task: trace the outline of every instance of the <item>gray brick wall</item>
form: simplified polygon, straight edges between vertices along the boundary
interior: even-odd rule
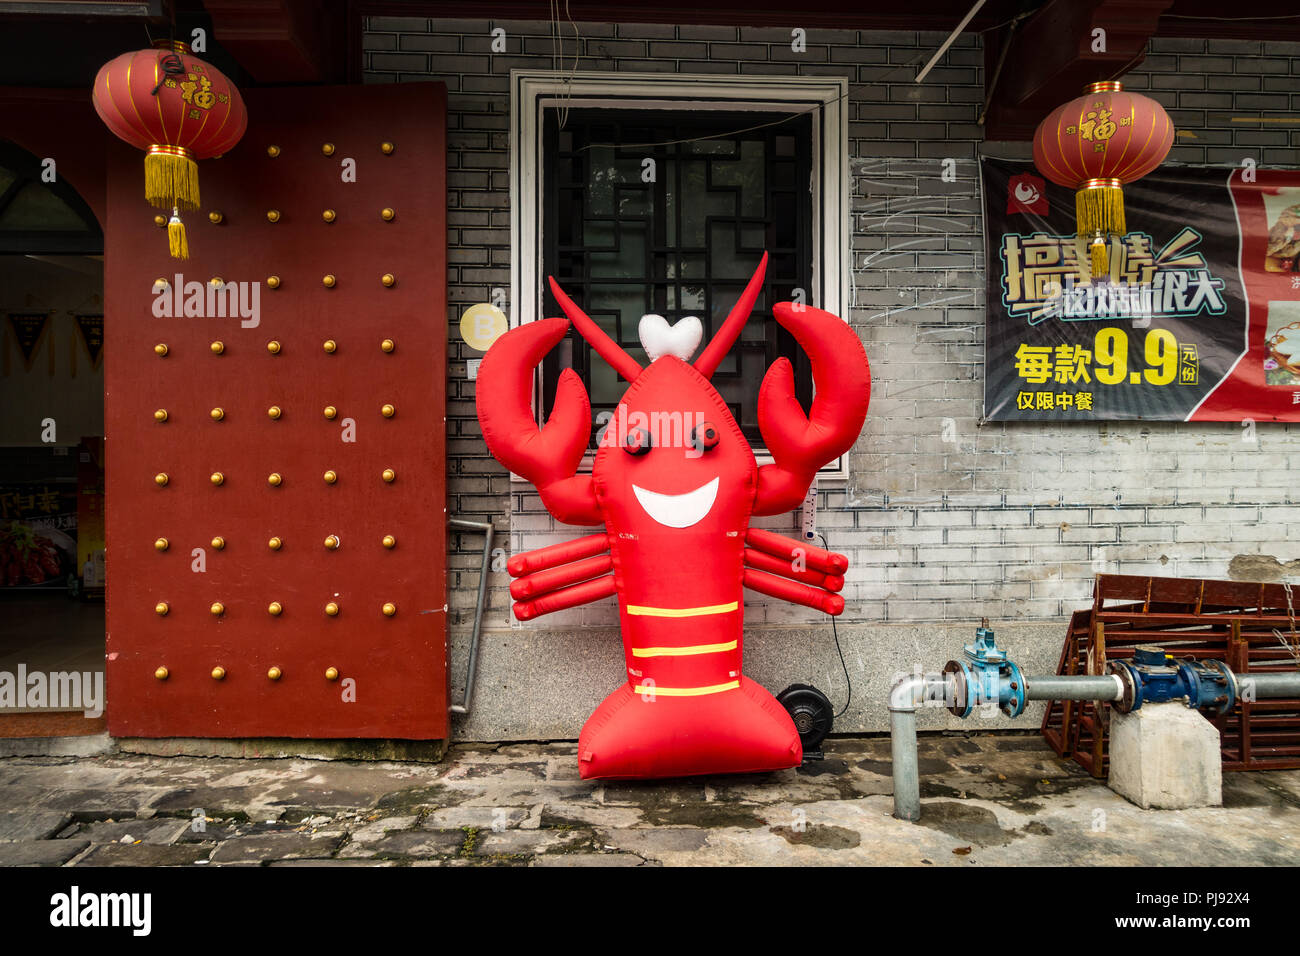
[[[1164,105],[1180,132],[1170,156],[1172,162],[1236,165],[1248,157],[1260,164],[1294,168],[1300,164],[1300,127],[1250,120],[1254,117],[1283,115],[1300,109],[1300,43],[1286,42],[1157,38],[1151,42],[1151,53],[1139,69],[1123,78],[1127,87],[1144,93]]]
[[[790,51],[790,30],[699,26],[580,24],[578,70],[845,76],[851,81],[850,154],[852,166],[853,304],[847,317],[865,342],[874,377],[871,415],[851,458],[851,481],[821,490],[819,522],[834,549],[850,554],[846,620],[871,623],[1043,621],[1062,618],[1088,598],[1094,571],[1225,576],[1238,556],[1300,557],[1290,539],[1300,539],[1300,467],[1293,426],[1260,424],[1252,444],[1236,423],[980,424],[983,350],[983,253],[976,164],[984,90],[979,37],[963,36],[921,86],[911,79],[943,38],[936,34],[808,30],[806,54]],[[513,552],[573,537],[582,532],[555,525],[528,486],[515,485],[486,454],[474,414],[474,383],[467,381],[465,359],[478,356],[456,334],[462,310],[509,283],[508,72],[514,67],[552,68],[555,45],[547,22],[372,17],[364,36],[366,83],[439,79],[449,89],[449,341],[448,470],[450,510],[464,517],[493,520]],[[1300,129],[1233,119],[1300,109],[1300,44],[1156,39],[1146,63],[1125,82],[1165,104],[1181,131],[1171,158],[1179,162],[1300,165]],[[477,585],[476,540],[465,538],[452,562],[453,638],[469,624]],[[788,605],[752,600],[746,622],[756,626],[818,623],[817,615]],[[609,601],[543,619],[547,628],[607,628],[617,620]],[[507,577],[491,579],[489,628],[509,628]],[[564,26],[562,69],[574,68],[572,27]],[[507,30],[507,53],[490,52],[493,27]],[[939,175],[943,159],[954,159],[958,181],[944,184]],[[777,530],[794,528],[792,517],[764,522]]]

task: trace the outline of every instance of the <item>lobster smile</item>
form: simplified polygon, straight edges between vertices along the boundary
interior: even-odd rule
[[[692,491],[676,495],[661,494],[631,485],[637,500],[648,515],[659,524],[673,528],[686,528],[702,520],[712,508],[719,488],[720,477],[716,477],[709,482]]]

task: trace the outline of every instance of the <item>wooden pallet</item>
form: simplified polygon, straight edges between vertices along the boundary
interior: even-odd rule
[[[1131,658],[1137,644],[1158,644],[1179,659],[1222,659],[1239,675],[1295,670],[1294,650],[1284,646],[1273,631],[1279,631],[1291,642],[1300,630],[1300,586],[1295,587],[1289,601],[1286,588],[1280,584],[1121,575],[1096,575],[1092,607],[1072,614],[1057,674],[1102,674],[1107,660]],[[1232,713],[1212,720],[1222,735],[1223,770],[1300,769],[1300,702],[1299,698],[1239,702]],[[1041,731],[1058,755],[1072,757],[1096,777],[1106,776],[1110,703],[1053,701],[1048,704]]]

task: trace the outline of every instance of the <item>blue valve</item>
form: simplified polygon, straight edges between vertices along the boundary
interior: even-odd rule
[[[954,675],[954,699],[948,710],[958,717],[965,718],[979,705],[996,704],[1004,715],[1017,718],[1026,707],[1025,681],[1019,667],[996,645],[995,635],[985,619],[977,630],[974,644],[964,645],[962,661],[949,661],[943,671]]]
[[[1231,712],[1238,697],[1236,677],[1225,662],[1214,660],[1203,661],[1177,660],[1157,645],[1138,645],[1131,660],[1108,662],[1107,671],[1120,676],[1125,686],[1124,695],[1113,704],[1121,714],[1139,709],[1145,701],[1155,703],[1182,700],[1190,708],[1208,710],[1220,716]]]

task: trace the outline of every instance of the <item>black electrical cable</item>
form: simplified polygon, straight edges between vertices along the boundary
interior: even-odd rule
[[[168,77],[177,76],[184,76],[186,72],[183,62],[178,54],[172,52],[162,57],[159,62],[162,70],[158,83],[151,91],[151,95],[156,96],[159,90]]]
[[[846,680],[847,692],[847,698],[843,708],[835,714],[833,719],[837,719],[847,712],[852,700],[852,684],[838,636],[835,615],[828,615],[831,621],[834,640]],[[814,532],[822,541],[824,550],[829,551],[829,544],[824,534],[820,532]]]
[[[159,62],[162,69],[158,84],[151,90],[151,95],[157,96],[158,92],[169,76],[184,76],[186,72],[183,62],[175,51],[175,13],[173,10],[173,19],[169,29],[169,46],[170,52],[162,57]],[[153,46],[154,41],[146,23],[145,29],[150,45]]]

